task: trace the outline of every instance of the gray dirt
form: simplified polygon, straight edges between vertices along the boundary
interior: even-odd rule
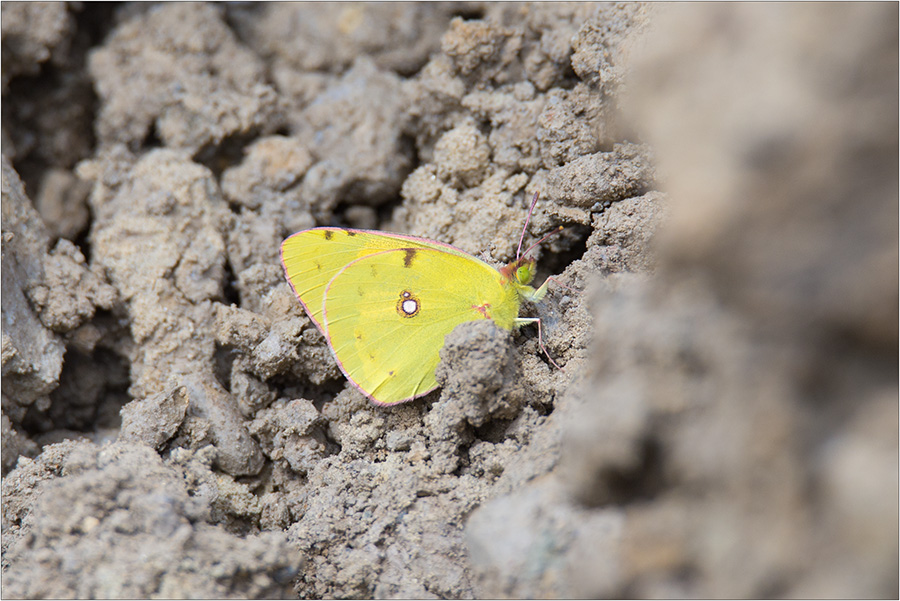
[[[123,4],[2,3],[2,573],[5,598],[72,598],[894,597],[898,596],[898,9],[896,4],[738,5],[341,3]],[[279,262],[280,241],[297,230],[328,224],[401,232],[447,242],[497,265],[513,260],[533,193],[541,193],[525,242],[566,227],[536,249],[539,282],[554,275],[544,302],[521,311],[542,319],[543,353],[533,324],[510,334],[487,321],[461,325],[447,337],[437,374],[441,389],[420,400],[388,408],[374,406],[343,378],[323,337],[292,294]]]

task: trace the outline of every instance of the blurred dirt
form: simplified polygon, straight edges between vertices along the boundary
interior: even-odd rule
[[[84,4],[2,3],[2,574],[7,597],[442,598],[527,597],[894,597],[898,596],[898,7],[892,4],[647,6],[636,4]],[[541,192],[525,244],[565,226],[537,249],[538,283],[553,275],[546,300],[522,312],[541,318],[543,343],[562,371],[544,357],[534,325],[509,334],[488,322],[464,324],[447,337],[437,377],[443,388],[418,401],[387,408],[373,406],[342,377],[321,334],[306,316],[283,276],[277,249],[287,234],[320,224],[398,231],[447,242],[496,264],[512,260],[533,193]]]

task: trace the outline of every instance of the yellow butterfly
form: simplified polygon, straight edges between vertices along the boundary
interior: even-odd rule
[[[438,387],[435,374],[445,336],[461,323],[487,318],[506,329],[541,320],[518,317],[521,300],[536,302],[545,296],[549,279],[538,289],[528,285],[534,277],[535,260],[524,257],[531,249],[500,270],[455,247],[432,240],[386,232],[328,227],[318,227],[293,234],[282,243],[281,254],[285,275],[311,320],[324,335],[344,375],[377,405],[393,405],[421,397]],[[536,193],[530,210],[537,202]]]

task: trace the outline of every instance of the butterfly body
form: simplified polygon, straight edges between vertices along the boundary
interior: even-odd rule
[[[521,258],[499,270],[453,246],[426,239],[376,231],[323,227],[298,232],[284,241],[281,251],[285,274],[312,321],[324,335],[344,375],[376,404],[392,405],[419,397],[438,387],[434,375],[445,336],[461,323],[488,318],[508,330],[528,320],[517,317],[522,300],[538,301],[544,294],[544,287],[537,290],[528,285],[533,275],[534,260]]]

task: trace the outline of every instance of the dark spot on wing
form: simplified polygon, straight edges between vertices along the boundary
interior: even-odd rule
[[[333,236],[333,232],[330,230],[325,230],[324,235],[325,239],[327,240],[331,240]]]
[[[410,248],[404,250],[405,254],[404,259],[404,268],[410,268],[412,264],[413,260],[417,254],[417,250]]]
[[[352,237],[357,235],[357,233],[353,231],[347,230],[345,232],[348,236]]]

